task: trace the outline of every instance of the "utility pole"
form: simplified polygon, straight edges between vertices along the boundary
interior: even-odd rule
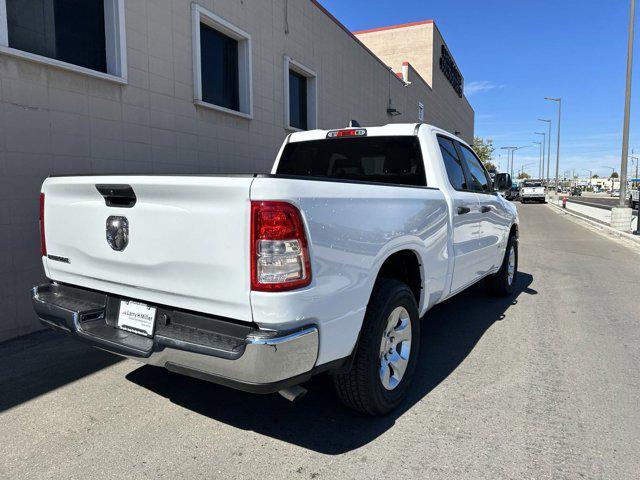
[[[550,179],[550,157],[551,139],[551,135],[552,121],[549,119],[538,119],[539,121],[544,122],[548,124],[548,130],[547,155],[546,176],[547,184],[548,186]]]
[[[558,104],[558,114],[557,137],[557,144],[556,167],[555,175],[556,193],[557,198],[557,189],[559,177],[559,170],[560,148],[561,121],[562,102],[562,98],[558,97],[558,98],[545,97],[545,100],[557,102]]]
[[[541,160],[540,173],[540,179],[543,180],[544,178],[545,155],[546,137],[546,133],[540,132],[533,132],[537,135],[541,135],[543,137],[542,152]]]
[[[630,107],[632,84],[633,50],[634,36],[635,4],[635,0],[631,0],[630,5],[627,62],[624,118],[621,165],[620,176],[620,187],[619,208],[626,208],[627,174],[629,139],[630,117]]]
[[[539,149],[538,169],[538,173],[539,175],[541,170],[542,158],[543,146],[542,142],[538,142],[534,141],[533,144],[538,145]]]

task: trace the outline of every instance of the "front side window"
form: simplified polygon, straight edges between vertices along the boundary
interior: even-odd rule
[[[480,161],[470,149],[463,145],[459,145],[471,176],[471,180],[473,189],[480,192],[491,192],[492,183],[489,176]]]
[[[7,46],[16,51],[36,55],[99,72],[124,77],[126,69],[119,31],[123,20],[120,0],[0,0],[5,3],[6,9]]]
[[[307,78],[304,76],[290,69],[289,74],[289,100],[290,126],[298,129],[305,130],[307,129]]]
[[[418,138],[414,136],[397,136],[395,137],[372,137],[327,139],[290,143],[286,145],[278,165],[277,174],[307,177],[329,178],[413,186],[426,186],[426,180],[421,152]]]
[[[454,189],[459,190],[467,190],[468,188],[462,164],[454,144],[452,140],[444,137],[438,137],[438,141],[449,180]]]
[[[201,63],[202,87],[202,97],[203,101],[233,110],[239,111],[238,41],[223,34],[208,25],[200,24]]]

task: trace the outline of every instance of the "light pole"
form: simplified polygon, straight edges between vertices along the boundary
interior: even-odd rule
[[[630,158],[635,165],[635,175],[633,184],[634,188],[638,188],[638,157],[632,156]]]
[[[624,119],[622,147],[622,153],[620,175],[620,185],[619,208],[626,208],[627,173],[629,140],[630,114],[630,107],[632,84],[633,50],[634,34],[635,4],[635,0],[631,0],[630,5],[630,10],[627,59],[626,80]]]
[[[549,119],[538,119],[539,121],[544,122],[548,124],[548,131],[547,154],[547,163],[546,173],[547,187],[550,180],[550,159],[551,137],[551,133],[552,121]]]
[[[542,162],[542,158],[543,146],[542,142],[539,142],[536,141],[532,142],[534,145],[538,145],[539,151],[538,170],[538,174],[540,174],[540,171]]]
[[[521,167],[520,171],[520,175],[521,177],[523,173],[526,173],[525,170],[528,167],[535,164],[531,163],[527,163],[529,164],[523,164]]]
[[[501,147],[502,150],[507,150],[508,157],[507,160],[507,168],[512,178],[513,176],[513,152],[519,148],[520,147],[508,146],[506,147]]]
[[[525,146],[516,147],[512,147],[512,159],[511,174],[513,178],[513,168],[515,160],[515,152],[518,150],[529,147],[529,145],[523,145]]]
[[[557,190],[559,171],[560,147],[561,122],[562,98],[545,97],[545,100],[549,101],[553,101],[558,103],[558,114],[557,137],[557,144],[556,167],[555,178],[556,192],[556,198],[557,196]]]
[[[534,132],[534,134],[543,136],[542,149],[541,161],[540,172],[540,179],[543,180],[544,178],[545,153],[546,139],[546,133],[540,132]]]
[[[615,189],[615,178],[614,180],[613,175],[615,172],[615,168],[613,167],[607,166],[603,166],[600,168],[605,168],[613,170],[610,178],[611,182],[611,191],[613,192]]]
[[[582,169],[585,171],[589,172],[589,180],[588,187],[591,187],[592,175],[592,170],[586,169]]]

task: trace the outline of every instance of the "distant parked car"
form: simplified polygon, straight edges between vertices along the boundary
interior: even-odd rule
[[[616,190],[611,190],[609,193],[611,197],[616,197],[620,195],[620,190],[618,189],[614,189]]]
[[[574,187],[571,192],[571,196],[581,196],[582,192],[582,191],[580,188],[576,187]]]

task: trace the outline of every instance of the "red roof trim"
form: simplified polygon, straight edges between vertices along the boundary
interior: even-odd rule
[[[389,30],[409,27],[429,24],[433,24],[435,22],[432,20],[425,20],[423,21],[412,22],[408,23],[395,25],[375,28],[357,31],[352,33],[355,35],[384,31]]]

